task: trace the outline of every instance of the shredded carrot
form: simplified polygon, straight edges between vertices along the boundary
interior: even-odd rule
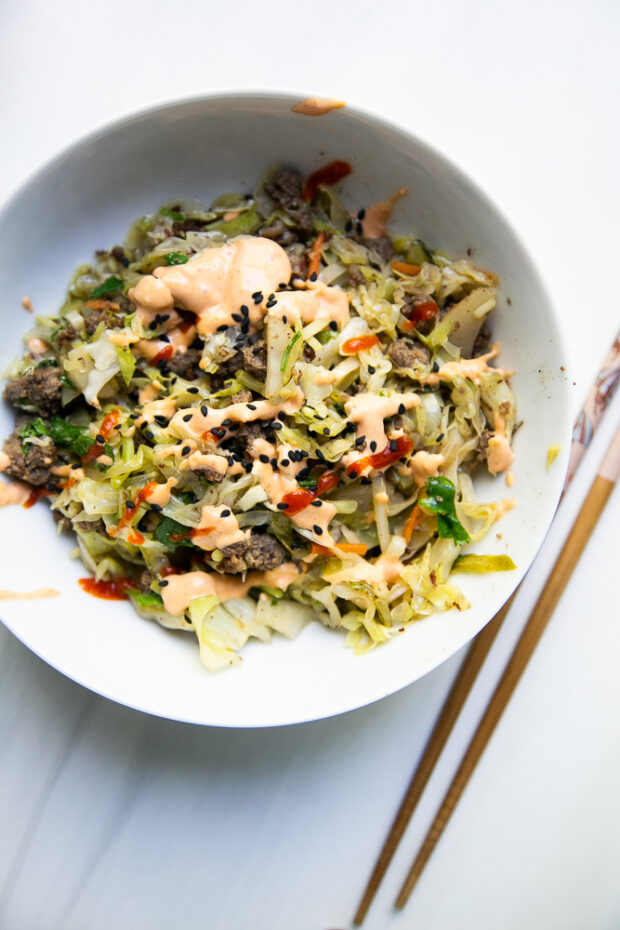
[[[403,274],[411,276],[417,275],[421,271],[421,266],[416,265],[408,263],[397,261],[392,261],[392,269],[397,272]]]
[[[318,275],[320,268],[321,257],[325,239],[324,233],[320,232],[317,237],[310,250],[309,257],[308,278],[311,278],[313,274]]]
[[[97,310],[109,309],[114,310],[119,310],[121,306],[117,303],[109,300],[101,299],[87,300],[83,306],[90,309]]]
[[[407,544],[408,544],[414,531],[425,515],[423,510],[416,504],[408,517],[403,529],[402,534]]]
[[[341,550],[343,552],[347,552],[357,554],[364,556],[368,549],[367,545],[360,543],[348,543],[342,542],[337,544],[336,548]],[[316,543],[312,543],[312,554],[322,554],[331,555],[332,551],[328,548]]]

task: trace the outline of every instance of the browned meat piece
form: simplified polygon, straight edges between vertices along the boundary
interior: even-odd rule
[[[349,285],[350,285],[355,287],[365,283],[365,279],[360,269],[359,265],[352,264],[348,266],[348,271],[347,276]]]
[[[413,343],[403,339],[397,339],[389,345],[388,355],[395,368],[400,369],[417,367],[428,364],[430,360],[430,354],[428,350],[419,343]]]
[[[147,569],[146,569],[141,573],[139,581],[142,591],[147,592],[151,591],[151,583],[156,579],[156,575]]]
[[[250,403],[253,398],[252,392],[248,390],[242,390],[237,392],[231,396],[231,403]]]
[[[259,234],[263,237],[273,240],[282,246],[286,246],[295,241],[295,235],[286,225],[281,218],[276,218],[271,226],[266,226],[261,229]]]
[[[247,455],[253,441],[258,438],[265,438],[265,429],[264,424],[260,421],[252,421],[244,424],[234,433],[234,440],[235,444],[239,449],[242,455]]]
[[[61,406],[62,386],[60,370],[56,367],[46,367],[33,371],[32,373],[14,378],[7,383],[4,393],[4,397],[9,403],[18,408],[31,410],[43,414],[58,412]]]
[[[85,302],[83,309],[86,330],[89,335],[93,334],[102,322],[106,329],[122,328],[125,312],[117,301],[111,301],[97,299]]]
[[[363,238],[363,244],[374,252],[381,264],[385,264],[392,259],[395,253],[391,239],[387,236],[373,238]]]
[[[490,343],[492,334],[489,326],[485,323],[484,323],[475,339],[472,351],[472,357],[477,357],[484,354],[489,351]]]
[[[188,380],[194,380],[200,373],[199,365],[202,355],[201,349],[197,348],[190,348],[184,353],[175,353],[168,363],[168,370]]]
[[[118,261],[126,267],[129,263],[127,258],[123,247],[117,245],[112,248],[110,252],[111,256],[115,258]]]
[[[59,348],[63,349],[69,347],[73,340],[77,338],[78,334],[73,325],[69,324],[68,325],[60,329],[57,333],[54,340]]]
[[[182,221],[174,221],[172,225],[172,231],[173,235],[181,238],[185,238],[184,233],[188,231],[201,231],[205,229],[206,223],[207,222],[195,219],[186,219]]]
[[[39,486],[45,485],[50,480],[51,470],[57,456],[57,452],[55,444],[50,440],[48,445],[42,446],[28,443],[25,447],[25,452],[19,433],[21,429],[16,429],[4,443],[4,451],[10,460],[10,464],[6,469],[6,473],[13,477],[27,482],[32,485]]]
[[[480,437],[471,458],[469,458],[465,464],[468,469],[472,471],[481,466],[487,464],[487,455],[489,440],[494,433],[490,430],[485,428]]]
[[[284,562],[287,556],[285,549],[276,539],[268,534],[253,534],[246,540],[228,546],[222,549],[223,558],[218,564],[218,568],[227,573],[236,574],[251,570],[259,570],[266,571],[276,568]]]
[[[282,168],[272,182],[265,185],[266,192],[274,201],[279,206],[292,218],[304,238],[313,232],[313,225],[312,214],[309,207],[304,201],[302,195],[302,178],[299,172],[290,169]]]
[[[264,340],[260,340],[254,344],[243,348],[241,353],[242,357],[242,368],[258,380],[262,381],[266,378],[267,368],[266,346]]]

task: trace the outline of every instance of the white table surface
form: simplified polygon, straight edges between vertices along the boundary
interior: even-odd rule
[[[409,125],[477,179],[519,230],[537,259],[565,322],[575,413],[619,324],[617,275],[620,141],[618,129],[620,6],[612,2],[417,2],[218,3],[111,0],[106,4],[26,0],[0,6],[1,197],[6,196],[49,156],[103,120],[156,101],[224,87],[298,87],[363,104]],[[339,718],[266,732],[204,729],[151,718],[93,696],[46,666],[3,629],[0,633],[0,927],[4,930],[317,930],[348,927],[371,866],[462,655],[388,700]],[[406,911],[395,914],[391,904],[501,669],[570,527],[620,416],[619,396],[591,449],[482,673],[365,924],[371,930],[522,930],[616,930],[620,924],[620,791],[618,544],[620,493],[615,491],[568,589]]]

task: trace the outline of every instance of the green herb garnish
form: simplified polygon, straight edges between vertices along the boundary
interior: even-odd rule
[[[98,286],[91,292],[90,297],[95,298],[105,295],[120,289],[123,285],[123,281],[116,276],[112,275],[107,278],[103,283]]]
[[[160,209],[160,214],[170,218],[176,221],[181,222],[186,218],[183,213],[165,207]]]
[[[470,536],[458,519],[455,510],[455,484],[445,477],[430,477],[426,478],[426,496],[418,501],[420,508],[430,514],[435,514],[437,518],[438,534],[441,538],[452,538],[460,545],[470,542]]]
[[[178,265],[186,263],[188,260],[188,256],[182,253],[172,251],[166,254],[166,265],[171,266]]]
[[[159,595],[152,591],[144,592],[129,590],[128,593],[134,602],[141,608],[163,608],[163,603],[162,599]]]
[[[27,438],[31,436],[50,436],[56,445],[70,448],[75,455],[80,457],[86,454],[95,441],[86,434],[86,428],[75,425],[67,421],[58,415],[54,415],[48,425],[41,418],[37,418],[26,425],[20,432],[21,438]]]
[[[169,549],[174,550],[180,547],[193,547],[191,540],[191,531],[189,527],[179,523],[171,518],[164,516],[153,533],[153,538],[157,541],[167,546]]]

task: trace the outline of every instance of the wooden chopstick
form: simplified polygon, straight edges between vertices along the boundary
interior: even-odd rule
[[[444,704],[388,834],[362,896],[353,920],[354,925],[361,925],[365,917],[427,783],[480,669],[516,595],[516,591],[491,621],[476,637],[465,658]],[[569,463],[563,494],[573,477],[589,444],[599,425],[620,381],[620,331],[614,339],[575,423]]]
[[[411,818],[472,686],[510,607],[515,596],[516,591],[495,616],[475,638],[463,662],[451,689],[442,707],[441,711],[388,834],[359,904],[353,920],[355,926],[361,925]]]
[[[403,908],[431,855],[463,792],[546,627],[620,475],[620,431],[619,427],[590,490],[545,586],[532,612],[440,807],[431,827],[396,899],[396,907]]]

